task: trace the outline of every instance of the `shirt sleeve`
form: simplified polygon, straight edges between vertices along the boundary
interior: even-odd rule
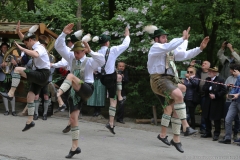
[[[88,61],[88,63],[90,63],[89,65],[95,70],[99,69],[98,68],[98,67],[102,67],[105,63],[105,57],[103,56],[104,55],[97,52],[95,52],[91,50],[92,51],[88,54],[91,55],[92,59],[91,57]]]
[[[222,65],[224,64],[224,63],[227,59],[227,58],[224,54],[224,50],[220,49],[217,54],[217,56],[219,59]]]
[[[120,45],[111,47],[111,54],[113,54],[117,57],[122,53],[129,47],[130,41],[130,37],[128,36],[126,36],[125,39],[124,39],[122,44]]]
[[[198,54],[202,52],[200,49],[200,47],[196,47],[196,48],[189,50],[188,51],[184,50],[175,49],[174,52],[174,56],[176,61],[181,61],[193,58],[197,56]]]
[[[234,58],[234,59],[236,63],[240,63],[240,57],[235,51],[231,53]]]
[[[229,94],[235,94],[240,93],[240,92],[239,88],[233,87]],[[240,79],[240,75],[239,77],[238,75],[237,80],[234,85],[235,86],[239,86],[240,84],[239,85]]]
[[[149,55],[153,55],[153,56],[161,54],[165,54],[175,49],[179,46],[184,42],[183,38],[175,38],[168,43],[160,44],[161,43],[156,43],[152,46],[150,50]]]
[[[66,46],[65,40],[66,34],[62,32],[58,37],[56,41],[54,46],[57,52],[68,62],[69,62],[73,59],[74,55],[74,54],[71,50],[70,52],[70,48]]]
[[[55,68],[67,67],[68,65],[68,63],[63,57],[60,62],[59,60],[57,63],[52,64],[52,67]]]

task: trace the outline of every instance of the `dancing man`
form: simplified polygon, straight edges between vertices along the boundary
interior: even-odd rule
[[[21,76],[27,79],[27,80],[31,85],[29,91],[27,95],[28,117],[25,128],[21,131],[26,131],[35,126],[35,123],[33,122],[33,118],[35,106],[34,101],[35,95],[39,95],[41,88],[47,84],[50,74],[50,63],[48,53],[44,46],[40,44],[40,42],[36,40],[36,37],[34,33],[38,28],[38,25],[35,25],[30,28],[28,32],[27,32],[23,35],[20,30],[20,21],[19,21],[16,28],[16,32],[18,33],[19,37],[24,43],[27,47],[28,49],[22,47],[18,44],[15,41],[15,45],[22,51],[33,58],[33,69],[27,69],[24,67],[16,67],[12,76],[12,83],[11,88],[8,93],[0,92],[1,95],[11,100],[13,99],[15,91],[18,86],[20,82]]]
[[[116,93],[117,91],[117,87],[123,87],[117,86],[117,74],[115,70],[115,64],[117,57],[121,55],[129,46],[130,42],[129,31],[129,30],[126,26],[125,31],[125,35],[124,33],[125,38],[122,43],[123,44],[116,46],[112,46],[110,49],[110,36],[109,36],[105,34],[100,35],[99,38],[98,42],[101,46],[101,48],[98,52],[105,56],[106,61],[102,69],[103,74],[102,72],[101,82],[106,88],[108,92],[110,101],[109,112],[109,121],[106,125],[106,128],[113,134],[115,134],[114,129],[114,119],[116,112],[117,101],[117,97]],[[118,100],[120,101],[124,100],[123,98]]]
[[[165,97],[165,101],[167,102],[168,106],[163,106],[164,112],[161,123],[162,129],[160,135],[157,136],[162,142],[168,145],[173,144],[179,152],[183,153],[182,145],[180,141],[180,133],[181,123],[183,126],[183,131],[185,136],[187,136],[195,133],[197,131],[190,128],[186,120],[186,106],[183,100],[183,94],[181,90],[178,86],[178,75],[175,64],[174,65],[174,60],[179,61],[187,60],[196,56],[206,47],[209,40],[208,36],[204,39],[199,47],[187,51],[181,44],[189,37],[189,33],[190,29],[183,31],[183,38],[176,38],[171,41],[167,44],[167,39],[168,33],[165,31],[154,26],[152,31],[146,28],[145,30],[151,32],[151,36],[155,42],[150,49],[148,56],[148,60],[147,64],[148,66],[148,71],[150,75],[150,84],[153,91],[158,97]],[[170,143],[167,139],[166,132],[168,125],[171,119],[173,134],[174,134],[173,138]]]
[[[71,87],[72,87],[69,100],[68,99],[70,110],[70,119],[72,138],[72,146],[69,153],[65,158],[72,158],[76,154],[81,153],[81,149],[78,146],[79,133],[78,122],[78,116],[84,101],[85,103],[92,94],[94,89],[93,84],[94,80],[93,75],[94,70],[97,70],[97,68],[103,66],[105,62],[104,56],[101,54],[91,51],[91,50],[87,42],[83,41],[78,41],[73,45],[75,46],[71,49],[65,45],[65,39],[66,35],[70,34],[74,25],[75,24],[71,23],[64,27],[62,34],[60,34],[55,43],[55,48],[60,55],[66,60],[71,68],[71,73],[69,73],[58,91],[56,97],[59,97]],[[92,58],[86,57],[86,53],[92,56]]]

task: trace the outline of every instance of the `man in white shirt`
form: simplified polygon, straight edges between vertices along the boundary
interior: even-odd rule
[[[129,31],[127,27],[125,29],[125,39],[124,39],[122,44],[117,46],[113,46],[109,49],[110,43],[110,36],[104,34],[100,35],[99,42],[100,46],[101,44],[101,49],[97,52],[102,54],[105,56],[106,62],[104,66],[101,68],[105,69],[102,71],[104,75],[102,75],[101,79],[101,83],[105,86],[108,92],[110,101],[109,114],[109,122],[110,123],[106,124],[106,128],[113,134],[115,134],[114,129],[114,118],[116,113],[117,97],[116,93],[117,89],[117,75],[115,69],[115,64],[117,57],[125,51],[129,46],[130,42]]]
[[[88,98],[92,95],[94,89],[92,85],[94,81],[93,72],[99,67],[103,66],[105,62],[104,56],[101,54],[91,51],[91,50],[87,42],[77,41],[74,46],[70,51],[70,48],[66,46],[65,39],[66,35],[71,33],[74,25],[75,24],[71,23],[64,27],[62,34],[60,34],[55,43],[55,48],[60,55],[66,60],[71,68],[71,73],[69,73],[58,91],[57,96],[58,97],[62,95],[65,92],[71,87],[72,87],[69,100],[70,108],[70,118],[72,137],[72,146],[69,153],[65,158],[72,158],[76,154],[81,153],[81,149],[78,146],[79,133],[78,122],[78,116],[80,112],[83,102],[86,102]],[[85,57],[87,52],[92,57]]]
[[[165,97],[165,101],[167,102],[167,106],[163,106],[164,112],[161,123],[162,127],[161,133],[156,137],[163,142],[168,145],[174,145],[179,152],[183,153],[182,145],[179,138],[181,125],[182,123],[183,127],[184,135],[187,136],[192,134],[196,132],[196,130],[193,130],[188,124],[186,120],[186,108],[185,104],[183,100],[183,96],[182,92],[178,87],[178,75],[175,64],[174,65],[174,60],[179,61],[187,60],[196,56],[206,47],[209,40],[208,36],[203,40],[200,46],[195,48],[191,50],[186,51],[186,47],[183,47],[184,43],[183,42],[188,39],[189,35],[190,28],[183,31],[183,38],[175,38],[168,43],[167,44],[167,39],[168,33],[161,29],[156,28],[154,32],[151,36],[155,42],[149,50],[147,66],[148,66],[148,71],[150,75],[150,81],[151,87],[154,93],[159,97]],[[174,136],[170,143],[167,139],[166,132],[167,128],[169,125],[170,119],[172,123],[172,128]]]
[[[18,33],[19,37],[24,43],[27,47],[28,49],[21,47],[19,44],[15,43],[16,46],[22,51],[33,58],[33,66],[34,70],[32,69],[27,69],[24,67],[16,67],[12,76],[12,86],[8,93],[5,93],[1,92],[0,94],[4,97],[9,98],[7,99],[12,100],[14,96],[15,91],[18,86],[20,82],[21,76],[27,79],[27,81],[31,83],[31,85],[29,91],[27,95],[28,117],[28,119],[25,128],[21,131],[26,131],[35,126],[35,123],[33,122],[33,118],[35,106],[34,101],[35,95],[39,94],[42,87],[46,85],[48,81],[50,74],[50,63],[48,53],[44,46],[40,44],[40,42],[36,40],[36,37],[34,33],[37,30],[33,31],[32,32],[32,27],[23,35],[20,30],[20,21],[19,21],[16,28],[16,32]]]

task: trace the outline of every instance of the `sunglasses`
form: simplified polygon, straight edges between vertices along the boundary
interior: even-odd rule
[[[192,75],[193,71],[187,71],[187,73],[191,73]]]

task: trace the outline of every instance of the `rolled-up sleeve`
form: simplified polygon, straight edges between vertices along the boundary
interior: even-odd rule
[[[227,59],[227,58],[224,54],[224,50],[220,49],[217,54],[217,56],[219,59],[222,65],[224,64],[224,63]]]
[[[130,43],[130,37],[128,36],[126,36],[121,45],[111,47],[111,54],[115,54],[115,56],[118,56],[122,53],[129,47]]]

